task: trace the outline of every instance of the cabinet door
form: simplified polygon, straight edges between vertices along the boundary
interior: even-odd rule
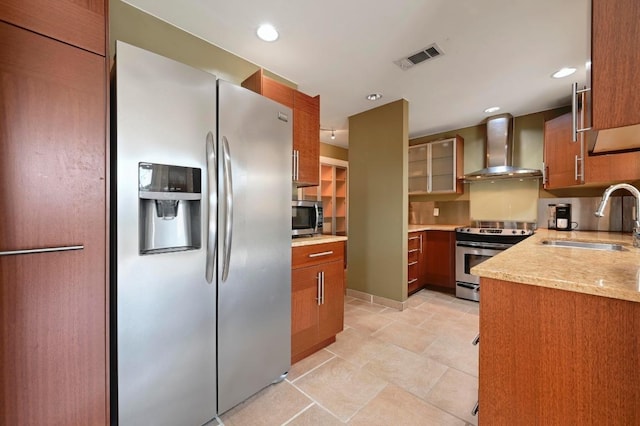
[[[84,250],[64,252],[0,257],[0,309],[2,316],[0,355],[0,425],[107,425],[107,339],[104,237],[96,234],[96,239],[86,242]]]
[[[576,158],[581,158],[581,144],[583,144],[582,138],[577,142],[572,142],[571,131],[571,123],[572,117],[571,112],[544,122],[544,159],[546,171],[546,180],[544,187],[548,189],[561,188],[580,184],[581,180],[576,178]]]
[[[323,341],[334,336],[343,329],[344,317],[344,269],[342,260],[324,264],[320,268],[324,274],[324,285],[322,303],[319,308],[319,329],[318,340]]]
[[[294,129],[293,148],[299,152],[298,186],[317,186],[319,183],[319,136],[320,129],[319,116],[319,96],[311,97],[295,90],[294,95],[294,118],[293,123]]]
[[[426,274],[425,279],[427,284],[443,287],[455,288],[455,270],[454,266],[455,248],[455,233],[448,231],[426,231],[426,238],[425,263]]]
[[[409,176],[408,189],[409,194],[414,194],[427,193],[428,189],[428,144],[421,144],[409,147],[408,172]]]
[[[592,69],[591,73],[592,95],[592,124],[595,129],[606,129],[632,125],[640,123],[640,93],[637,89],[640,85],[640,74],[637,70],[640,66],[640,25],[640,3],[636,0],[617,0],[614,4],[607,0],[592,0]]]
[[[455,147],[455,140],[449,140],[430,143],[430,186],[429,191],[432,193],[456,192]]]
[[[0,22],[0,159],[0,203],[2,210],[0,225],[0,251],[83,245],[84,250],[0,257],[0,311],[2,315],[0,354],[0,424],[107,424],[107,369],[106,279],[105,166],[106,70],[104,58],[61,42]]]
[[[292,269],[292,298],[291,345],[292,359],[296,355],[311,347],[317,343],[318,339],[318,317],[320,289],[319,288],[319,273],[322,266],[311,266],[311,267]]]
[[[0,3],[0,19],[72,45],[80,47],[103,56],[106,54],[106,6],[104,0],[5,0]]]
[[[0,203],[2,210],[0,225],[0,251],[85,244],[95,239],[102,239],[105,232],[105,161],[106,79],[105,58],[4,23],[0,23],[0,59],[1,85],[0,126],[2,130],[0,148]]]

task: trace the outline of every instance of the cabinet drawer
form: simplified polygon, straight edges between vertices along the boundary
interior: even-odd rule
[[[421,246],[421,232],[414,232],[408,234],[408,251],[410,252],[413,250],[420,250]]]
[[[419,261],[419,249],[413,249],[408,251],[408,264],[410,265]]]
[[[292,268],[297,268],[315,265],[344,259],[344,242],[340,241],[339,242],[315,244],[307,246],[293,247],[292,252]]]

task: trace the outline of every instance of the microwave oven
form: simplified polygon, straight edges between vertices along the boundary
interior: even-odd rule
[[[323,209],[321,201],[294,200],[292,203],[292,237],[309,236],[319,234],[322,232],[323,220]]]

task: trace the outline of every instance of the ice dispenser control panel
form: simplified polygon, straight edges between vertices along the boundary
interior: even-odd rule
[[[139,163],[138,174],[139,204],[139,234],[140,254],[152,254],[197,249],[201,248],[201,169],[197,168],[149,163]]]

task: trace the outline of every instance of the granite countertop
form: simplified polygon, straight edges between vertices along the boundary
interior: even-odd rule
[[[306,246],[311,245],[328,243],[342,241],[346,241],[348,237],[344,236],[324,235],[319,235],[311,237],[306,237],[292,238],[292,247]]]
[[[471,269],[473,274],[483,277],[583,293],[636,302],[640,302],[640,248],[633,247],[631,235],[611,232],[561,231],[538,229],[534,235]],[[578,248],[557,247],[541,244],[544,239],[567,239],[581,241],[615,243],[623,245],[627,250],[623,251],[608,251]]]
[[[408,232],[412,232],[430,230],[454,231],[458,227],[466,226],[467,225],[453,224],[408,224]]]

